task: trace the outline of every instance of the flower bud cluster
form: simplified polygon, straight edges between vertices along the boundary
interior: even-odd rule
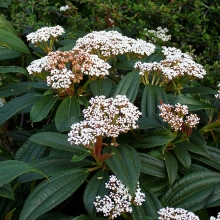
[[[218,94],[215,95],[215,97],[220,99],[220,83],[218,86]]]
[[[109,57],[112,55],[116,55],[128,53],[133,53],[141,55],[146,55],[148,56],[155,52],[155,47],[153,44],[145,42],[144,40],[139,39],[135,40],[135,39],[124,36],[120,33],[116,31],[93,31],[85,36],[81,38],[79,38],[76,42],[76,46],[74,47],[85,50],[87,52],[96,54],[98,50],[100,53],[101,51],[101,55],[105,57]]]
[[[87,75],[91,77],[104,77],[109,74],[108,70],[112,67],[108,63],[102,60],[96,55],[92,55],[80,50],[72,49],[74,50],[62,52],[61,51],[51,52],[46,56],[40,59],[33,61],[27,68],[29,74],[37,74],[43,71],[49,72],[51,74],[47,78],[47,82],[48,86],[50,86],[55,89],[66,89],[70,87],[74,83],[79,83],[83,79],[83,75]],[[68,64],[71,67],[67,68]]]
[[[211,215],[210,220],[220,220],[220,211],[217,216],[217,218],[216,218],[212,216]]]
[[[118,95],[114,98],[105,98],[105,96],[97,96],[93,98],[89,101],[90,105],[88,108],[83,110],[85,121],[78,123],[72,125],[68,140],[73,144],[82,145],[89,147],[93,146],[97,137],[101,135],[101,136],[106,137],[117,137],[121,133],[125,133],[129,130],[137,128],[136,122],[141,114],[137,107],[130,103],[126,96],[122,95]]]
[[[158,213],[159,215],[158,220],[200,220],[198,216],[197,216],[192,212],[190,212],[184,209],[180,208],[173,208],[167,207],[159,210]]]
[[[168,122],[170,125],[175,131],[182,130],[183,123],[186,127],[193,128],[199,123],[199,119],[196,114],[190,114],[189,116],[186,116],[188,114],[188,108],[186,105],[182,105],[179,103],[174,106],[173,106],[169,104],[164,104],[164,103],[157,107],[159,108],[161,113],[158,115],[162,117],[164,122]],[[184,117],[185,115],[186,117],[185,121],[184,122]]]
[[[110,189],[110,193],[109,196],[105,195],[103,199],[99,196],[96,197],[96,201],[94,203],[95,209],[96,207],[97,212],[103,212],[104,216],[109,216],[109,219],[113,219],[120,215],[120,214],[124,212],[128,212],[131,213],[132,211],[132,206],[131,208],[132,203],[139,206],[145,201],[145,194],[141,192],[140,193],[139,181],[136,188],[135,198],[132,202],[132,197],[127,187],[119,180],[118,180],[116,176],[112,175],[111,174],[109,182],[105,184],[106,188]]]
[[[184,76],[188,76],[190,79],[195,78],[203,78],[206,73],[205,69],[201,65],[194,62],[192,57],[189,54],[183,53],[180,50],[173,47],[165,47],[164,45],[162,52],[165,56],[165,59],[161,60],[159,63],[155,62],[149,63],[142,63],[139,61],[135,63],[134,68],[136,68],[140,70],[139,74],[143,76],[148,75],[153,72],[156,72],[160,78],[160,82],[172,80],[175,78]]]
[[[34,44],[37,44],[41,42],[45,42],[49,40],[50,38],[54,40],[55,40],[61,35],[65,33],[64,29],[61,26],[57,25],[58,26],[50,27],[44,27],[39,29],[35,32],[33,32],[27,35],[27,40]]]
[[[169,35],[165,34],[169,31],[167,28],[162,29],[162,27],[157,27],[156,31],[154,30],[149,30],[146,28],[143,30],[147,31],[146,36],[152,38],[150,39],[154,42],[158,41],[156,40],[159,39],[163,41],[164,42],[171,40],[171,35]]]

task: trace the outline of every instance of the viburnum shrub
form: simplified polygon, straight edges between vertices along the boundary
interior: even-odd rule
[[[206,76],[206,72],[202,66],[194,61],[193,57],[177,48],[162,45],[171,37],[166,38],[161,28],[149,32],[152,39],[148,42],[123,35],[118,27],[100,31],[93,31],[76,40],[75,45],[70,48],[62,45],[65,40],[65,30],[60,26],[44,27],[26,36],[32,51],[32,56],[27,61],[27,67],[22,69],[27,77],[22,82],[16,74],[14,81],[8,81],[7,75],[1,78],[0,96],[2,101],[0,109],[1,134],[0,173],[0,218],[25,220],[46,219],[137,219],[203,219],[211,216],[210,208],[220,206],[220,170],[219,129],[220,125],[219,110],[219,90],[199,86],[199,81]],[[7,143],[15,143],[18,148],[14,153],[6,149]],[[19,122],[17,127],[10,125]]]

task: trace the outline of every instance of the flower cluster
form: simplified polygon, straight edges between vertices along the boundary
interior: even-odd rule
[[[159,63],[155,62],[149,63],[142,63],[139,61],[135,63],[134,68],[136,68],[140,70],[139,74],[142,76],[147,76],[151,73],[156,73],[158,78],[158,83],[166,81],[166,82],[182,76],[188,76],[190,79],[195,78],[203,78],[206,73],[205,69],[201,65],[194,62],[192,57],[189,54],[183,53],[180,50],[173,47],[165,47],[164,45],[162,52],[165,56],[165,59],[161,60]]]
[[[63,6],[61,6],[60,9],[60,11],[65,11],[69,9],[69,6],[67,5]]]
[[[124,133],[129,130],[137,128],[136,122],[141,114],[138,110],[138,108],[131,103],[129,101],[124,95],[118,95],[114,98],[105,98],[105,96],[97,96],[93,98],[89,101],[90,105],[88,108],[83,110],[85,121],[71,125],[71,130],[69,134],[68,142],[69,140],[72,144],[83,145],[87,147],[91,147],[94,145],[95,141],[98,136],[109,137],[117,137],[120,133]]]
[[[190,114],[189,116],[186,116],[188,114],[188,107],[185,105],[181,105],[180,103],[176,104],[175,103],[175,107],[169,104],[164,104],[164,103],[157,107],[159,108],[161,113],[158,115],[162,117],[164,122],[168,122],[172,128],[176,131],[178,130],[182,130],[183,126],[184,125],[190,128],[194,128],[199,122],[200,119],[198,118],[196,114]],[[184,122],[184,117],[185,115],[186,117],[185,121]]]
[[[0,107],[3,107],[5,103],[4,99],[0,98]]]
[[[199,220],[199,217],[197,216],[193,213],[181,208],[173,208],[167,207],[159,210],[158,213],[159,215],[158,220]]]
[[[113,175],[111,175],[110,178],[109,182],[105,184],[106,188],[110,189],[110,193],[108,197],[106,194],[102,200],[100,196],[96,196],[96,200],[94,203],[97,212],[103,212],[104,216],[109,216],[109,219],[113,219],[120,215],[123,212],[127,212],[131,213],[132,211],[132,206],[131,208],[132,203],[139,206],[145,201],[145,194],[141,192],[140,191],[139,183],[137,184],[135,196],[134,200],[132,202],[132,197],[129,192],[128,188],[119,180]]]
[[[212,216],[211,215],[210,220],[220,220],[220,211],[217,216],[217,218],[216,218]]]
[[[215,97],[220,99],[220,83],[218,86],[218,94],[215,95]]]
[[[65,33],[64,29],[61,26],[57,25],[58,26],[50,27],[44,27],[39,29],[35,32],[33,32],[29,34],[26,36],[28,41],[31,41],[31,43],[36,44],[40,43],[41,42],[45,42],[49,40],[50,39],[56,40],[59,36]]]
[[[154,30],[149,30],[146,28],[143,30],[147,31],[146,36],[151,38],[152,41],[155,42],[158,40],[156,39],[160,39],[164,42],[171,40],[171,35],[167,35],[167,32],[170,31],[166,28],[162,29],[162,27],[157,27],[156,31]]]
[[[48,86],[50,86],[55,89],[65,89],[69,88],[74,83],[79,83],[83,79],[83,75],[87,75],[90,77],[104,77],[109,74],[108,70],[112,67],[108,63],[102,60],[96,55],[92,55],[80,50],[72,49],[74,50],[62,52],[61,51],[51,52],[46,56],[40,59],[33,61],[27,68],[29,74],[38,74],[44,71],[51,73],[47,77],[47,82]],[[71,67],[67,68],[68,64]]]
[[[135,40],[135,39],[124,36],[120,33],[116,31],[94,31],[81,38],[79,38],[76,42],[76,46],[74,47],[79,48],[84,50],[87,52],[97,54],[95,53],[101,52],[101,55],[105,57],[110,57],[111,55],[115,55],[129,53],[134,53],[140,55],[151,55],[155,50],[155,46],[140,39]]]

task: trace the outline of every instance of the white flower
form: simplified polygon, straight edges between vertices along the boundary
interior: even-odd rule
[[[212,216],[211,215],[210,220],[220,220],[220,211],[217,216],[217,218],[216,218]]]
[[[96,201],[94,203],[95,209],[96,207],[97,212],[103,212],[104,216],[109,216],[109,219],[113,219],[120,215],[120,214],[124,212],[128,212],[131,213],[132,211],[132,206],[131,208],[132,202],[132,197],[127,187],[119,180],[118,180],[116,176],[112,175],[111,174],[109,182],[105,184],[106,188],[110,189],[110,193],[109,196],[105,195],[103,199],[99,196],[96,197]],[[144,193],[140,192],[139,183],[139,181],[137,184],[134,202],[135,205],[139,205],[140,206],[145,201],[144,197],[146,197]]]
[[[102,56],[107,57],[112,56],[110,55],[115,55],[127,53],[133,53],[143,55],[151,55],[155,50],[155,46],[140,39],[136,40],[125,36],[116,31],[94,31],[81,38],[79,38],[76,42],[75,48],[83,49],[84,50],[90,53],[94,53],[96,54],[98,49],[100,51]]]
[[[97,96],[89,100],[90,106],[86,109],[83,110],[85,121],[72,125],[68,141],[70,141],[72,144],[83,145],[87,147],[93,147],[94,143],[96,142],[96,138],[100,135],[104,137],[117,137],[120,133],[124,133],[130,130],[135,129],[138,127],[136,123],[141,113],[136,106],[129,102],[125,95],[118,95],[114,98],[105,98],[105,96]]]
[[[50,38],[55,39],[59,36],[65,33],[64,29],[61,26],[57,25],[58,26],[50,27],[44,27],[39,29],[35,32],[31,33],[26,36],[28,41],[31,41],[31,43],[36,44],[40,42],[45,42],[49,40]]]
[[[197,216],[193,213],[188,211],[181,208],[173,208],[167,207],[159,210],[158,213],[159,215],[158,220],[200,220],[198,216]]]
[[[70,9],[68,5],[64,6],[62,6],[60,7],[60,11],[65,11],[69,9]]]
[[[157,28],[156,32],[155,30],[149,30],[146,28],[147,29],[143,29],[147,31],[146,36],[151,37],[153,42],[156,42],[158,38],[159,39],[160,39],[164,42],[169,41],[171,39],[171,35],[169,35],[165,34],[169,31],[167,28],[162,29],[161,27],[157,27]],[[149,34],[150,32],[150,36]],[[152,35],[154,36],[151,36]]]
[[[138,69],[140,70],[139,74],[142,76],[146,74],[147,75],[148,75],[152,72],[158,73],[157,74],[158,79],[159,77],[160,82],[172,80],[175,78],[183,76],[187,76],[191,79],[192,78],[203,78],[206,73],[205,69],[201,65],[194,62],[192,57],[189,54],[183,53],[178,49],[173,47],[161,47],[163,48],[162,52],[165,56],[165,59],[162,60],[158,63],[155,62],[151,63],[142,63],[139,61],[135,63],[134,68]]]
[[[0,107],[3,107],[5,103],[5,102],[1,97],[0,99]]]
[[[175,104],[175,107],[169,104],[164,104],[164,103],[157,107],[159,108],[161,113],[158,115],[162,117],[164,122],[168,122],[170,125],[175,131],[182,130],[182,128],[183,124],[188,127],[193,128],[198,124],[200,119],[198,118],[196,114],[190,114],[189,116],[186,116],[188,114],[188,106],[186,105],[182,105],[179,103]],[[186,117],[185,121],[184,122],[184,117],[185,115]]]
[[[218,86],[218,94],[215,95],[216,98],[220,98],[220,83]]]
[[[27,68],[29,74],[38,74],[45,71],[50,75],[46,77],[47,81],[47,85],[52,87],[54,89],[68,89],[74,83],[79,83],[83,79],[83,75],[87,75],[90,77],[100,77],[104,78],[109,74],[109,70],[111,67],[109,64],[101,59],[96,55],[92,55],[80,50],[72,49],[74,50],[61,52],[62,51],[51,52],[46,56],[40,59],[33,61]],[[67,68],[68,64],[72,66],[69,69]]]

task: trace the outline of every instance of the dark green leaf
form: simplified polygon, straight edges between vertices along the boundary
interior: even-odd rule
[[[46,213],[41,216],[35,220],[71,220],[74,218],[70,216],[67,216],[63,214],[56,212],[52,212],[50,213]]]
[[[18,82],[20,83],[15,83],[6,85],[2,85],[0,88],[0,97],[5,97],[26,92],[28,92],[33,88],[48,89],[49,87],[44,83],[46,82]]]
[[[181,90],[182,95],[183,94],[188,94],[186,93],[191,94],[207,94],[211,95],[209,94],[215,95],[216,93],[216,91],[210,88],[206,87],[188,87],[190,88],[185,88]]]
[[[55,120],[56,127],[59,132],[61,132],[69,130],[72,124],[78,122],[78,118],[76,117],[80,116],[81,112],[79,103],[75,97],[73,96],[67,96],[61,103],[56,111]]]
[[[169,182],[170,187],[175,181],[177,177],[178,165],[176,158],[168,151],[165,151],[164,154],[165,162],[168,176]]]
[[[167,97],[165,92],[162,88],[156,85],[147,84],[144,89],[142,96],[141,103],[141,107],[142,117],[150,117],[155,115],[156,114],[160,113],[158,106],[159,105],[162,103],[160,102],[167,103]]]
[[[134,66],[136,62],[140,61],[140,59],[137,59],[133,60],[129,60],[122,62],[114,67],[114,68],[118,69],[127,70],[134,70]]]
[[[27,141],[16,151],[15,155],[15,159],[21,161],[30,163],[39,158],[43,155],[46,149],[46,146],[39,145],[29,141]]]
[[[92,219],[95,219],[96,211],[95,207],[93,203],[94,202],[96,201],[96,197],[99,196],[102,198],[109,193],[109,190],[105,188],[105,183],[109,182],[108,181],[108,174],[107,170],[99,170],[89,181],[85,189],[83,197],[84,204],[86,209],[88,213]]]
[[[183,105],[187,105],[189,110],[190,111],[194,111],[202,109],[214,109],[214,106],[208,103],[200,101],[199,99],[194,98],[186,96],[181,94],[177,97],[173,99],[172,98],[171,104],[181,103]]]
[[[80,155],[74,155],[71,160],[71,162],[77,162],[82,160],[88,156],[92,154],[90,152],[86,152]]]
[[[22,56],[22,53],[18,52],[19,51],[12,50],[12,49],[1,46],[0,47],[0,60],[3,60],[15,58]]]
[[[48,146],[57,149],[65,151],[73,152],[77,154],[81,154],[85,152],[87,150],[77,145],[71,145],[70,142],[67,141],[68,137],[67,135],[57,133],[53,132],[42,132],[32,135],[29,139],[29,141],[42,145]]]
[[[209,198],[205,206],[207,208],[213,207],[220,206],[220,189],[217,189]]]
[[[91,81],[90,86],[92,92],[94,96],[99,96],[104,95],[106,98],[110,94],[112,86],[112,80],[107,78],[105,79],[99,79]]]
[[[126,95],[126,97],[131,101],[129,102],[134,102],[135,99],[137,94],[140,82],[140,76],[137,71],[132,71],[122,78],[122,79],[117,86],[114,93],[114,98],[117,95]]]
[[[22,174],[26,173],[27,172],[37,172],[43,175],[39,170],[32,166],[28,164],[21,161],[11,160],[6,160],[8,161],[4,161],[0,162],[0,186],[4,186],[2,185],[5,184],[9,183],[9,182]]]
[[[4,184],[4,185],[0,187],[0,197],[8,198],[12,200],[16,199],[15,198],[13,190],[10,184]]]
[[[166,167],[164,162],[163,161],[156,158],[147,154],[141,153],[139,154],[141,161],[141,172],[147,174],[154,176],[160,177],[162,178],[166,178],[167,176]]]
[[[23,109],[28,106],[30,106],[38,100],[41,96],[41,94],[37,93],[29,93],[14,99],[7,103],[2,107],[0,109],[0,124],[4,123],[5,121]]]
[[[15,66],[0,66],[0,73],[4,74],[5,73],[21,73],[25,75],[27,75],[27,72],[24,68]]]
[[[217,185],[219,185],[220,181],[220,174],[215,172],[207,171],[200,171],[202,172],[192,173],[190,174],[185,176],[179,180],[162,196],[161,201],[164,207],[168,206],[169,207],[173,207],[175,208],[180,207],[187,210],[192,211],[194,212],[203,208],[208,200],[210,195],[215,191]]]
[[[19,52],[25,53],[26,54],[30,54],[30,52],[28,48],[22,40],[14,34],[3,29],[0,29],[0,41],[6,44],[7,44],[7,45],[10,49],[15,50]]]
[[[19,217],[19,220],[31,220],[35,219],[58,205],[72,195],[78,188],[86,179],[89,173],[87,169],[75,169],[71,168],[51,177],[50,181],[46,180],[40,183],[33,191],[28,197],[25,202],[22,210]]]
[[[176,136],[171,132],[167,129],[163,128],[160,128],[156,129],[151,132],[145,137],[135,142],[131,145],[137,148],[149,148],[158,146],[162,145],[167,144],[173,140],[174,140]]]
[[[191,165],[191,159],[190,155],[186,149],[184,149],[184,147],[179,146],[181,145],[177,145],[175,146],[174,147],[174,152],[179,160],[183,165],[186,169],[189,169]]]
[[[139,118],[138,120],[137,123],[139,129],[144,129],[155,128],[162,127],[162,124],[160,120],[155,116],[152,116],[150,117]]]
[[[57,101],[58,100],[58,96],[55,96],[54,94],[50,94],[52,95],[44,96],[34,104],[30,112],[30,118],[32,122],[38,122],[42,120],[47,116],[49,112]]]
[[[117,147],[109,146],[104,148],[104,153],[108,153],[113,155],[105,161],[106,163],[113,172],[117,177],[120,180],[127,186],[130,191],[132,195],[134,195],[136,186],[138,181],[141,170],[141,164],[140,160],[139,155],[136,150],[132,147],[125,145],[121,145]]]

